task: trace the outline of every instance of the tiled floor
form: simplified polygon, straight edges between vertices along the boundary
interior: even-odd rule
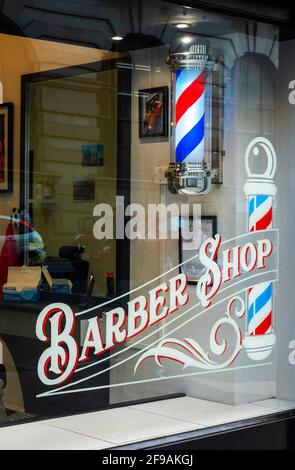
[[[102,449],[163,436],[171,435],[188,431],[253,417],[285,410],[295,407],[295,402],[275,399],[266,400],[253,403],[233,406],[189,397],[178,398],[113,409],[44,421],[43,422],[22,424],[15,426],[0,428],[0,449],[87,449]]]
[[[113,444],[84,435],[80,433],[76,433],[64,430],[60,428],[48,426],[42,422],[23,424],[0,428],[0,450],[47,450],[80,450],[101,449],[109,447]]]

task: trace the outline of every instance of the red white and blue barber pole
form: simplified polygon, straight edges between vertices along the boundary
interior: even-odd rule
[[[172,131],[173,135],[172,142],[171,162],[165,174],[168,180],[168,190],[174,194],[195,195],[207,194],[211,188],[211,180],[214,174],[209,161],[211,140],[211,113],[212,101],[211,97],[212,89],[212,70],[218,69],[215,61],[209,57],[206,45],[196,44],[191,46],[188,51],[170,54],[167,61],[172,73],[172,108],[173,122]]]
[[[254,232],[273,228],[273,213],[274,199],[277,190],[274,180],[276,169],[276,154],[271,142],[267,139],[259,137],[251,141],[246,151],[245,159],[245,163],[248,179],[244,187],[244,191],[248,200],[248,226],[249,232]],[[273,328],[273,289],[272,282],[262,282],[248,289],[247,328],[246,336],[243,343],[249,358],[253,360],[262,360],[268,357],[271,353],[276,340],[275,334]],[[267,167],[264,173],[255,174],[250,169],[249,160],[250,156],[259,157],[262,148],[267,158]]]
[[[175,122],[176,127],[175,134],[175,154],[177,163],[197,162],[201,163],[203,161],[205,152],[205,72],[199,68],[192,70],[178,70],[176,73],[175,98],[176,104],[176,111]]]

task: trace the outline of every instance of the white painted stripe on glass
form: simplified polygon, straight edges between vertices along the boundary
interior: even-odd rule
[[[265,320],[271,311],[272,309],[272,298],[270,298],[268,302],[256,313],[249,323],[248,330],[249,328],[249,333],[254,332],[259,325]]]
[[[249,218],[249,227],[255,226],[258,221],[263,218],[264,215],[268,213],[272,206],[272,199],[270,196],[268,199],[257,208],[254,210],[252,214]]]
[[[268,282],[265,282],[261,283],[257,284],[259,285],[254,286],[249,294],[249,305],[255,301],[269,286],[272,283]]]

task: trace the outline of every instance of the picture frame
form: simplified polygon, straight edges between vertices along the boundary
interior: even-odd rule
[[[13,111],[14,107],[13,103],[8,103],[0,104],[0,193],[13,193]]]
[[[168,137],[168,104],[169,86],[162,86],[153,88],[139,90],[139,138],[146,139],[160,137]]]
[[[197,257],[188,263],[183,266],[182,263],[189,259],[198,254],[199,247],[193,250],[189,249],[184,250],[183,247],[182,229],[183,225],[182,221],[183,217],[179,217],[179,250],[180,268],[180,272],[186,274],[189,284],[197,284],[199,279],[203,275],[206,270],[203,265],[199,262],[199,258]],[[201,243],[207,239],[213,237],[217,234],[217,216],[201,216]],[[189,224],[193,224],[193,218],[194,217],[190,216],[186,219],[189,219]],[[189,229],[192,230],[192,225],[189,225]]]
[[[102,144],[85,144],[81,146],[82,160],[82,166],[87,167],[96,167],[103,166],[104,164],[104,145]]]
[[[73,197],[74,201],[81,202],[93,202],[95,199],[95,181],[77,181],[73,183]]]

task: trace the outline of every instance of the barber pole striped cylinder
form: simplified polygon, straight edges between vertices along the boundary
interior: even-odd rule
[[[272,327],[272,283],[261,283],[249,290],[248,301],[248,334],[250,335],[265,334],[270,332]],[[251,232],[270,229],[272,228],[272,216],[273,212],[272,208],[273,204],[273,197],[266,195],[256,195],[249,198],[249,231]]]
[[[272,145],[267,139],[259,138],[252,141],[249,145],[246,154],[246,168],[249,178],[244,188],[244,190],[248,198],[248,226],[249,232],[253,232],[273,229],[273,209],[274,197],[276,193],[276,187],[273,180],[276,168],[276,156]],[[269,356],[275,342],[275,336],[273,332],[273,289],[272,282],[262,282],[248,289],[247,335],[244,340],[244,344],[249,357],[254,360],[262,360]],[[254,156],[259,156],[259,151],[258,144],[262,147],[266,153],[268,161],[267,170],[262,174],[252,174],[249,167],[249,160],[250,152],[253,151]]]
[[[205,71],[197,68],[192,70],[178,70],[176,73],[175,96],[176,106],[176,114],[175,147],[176,163],[200,163],[204,160],[205,137]]]

